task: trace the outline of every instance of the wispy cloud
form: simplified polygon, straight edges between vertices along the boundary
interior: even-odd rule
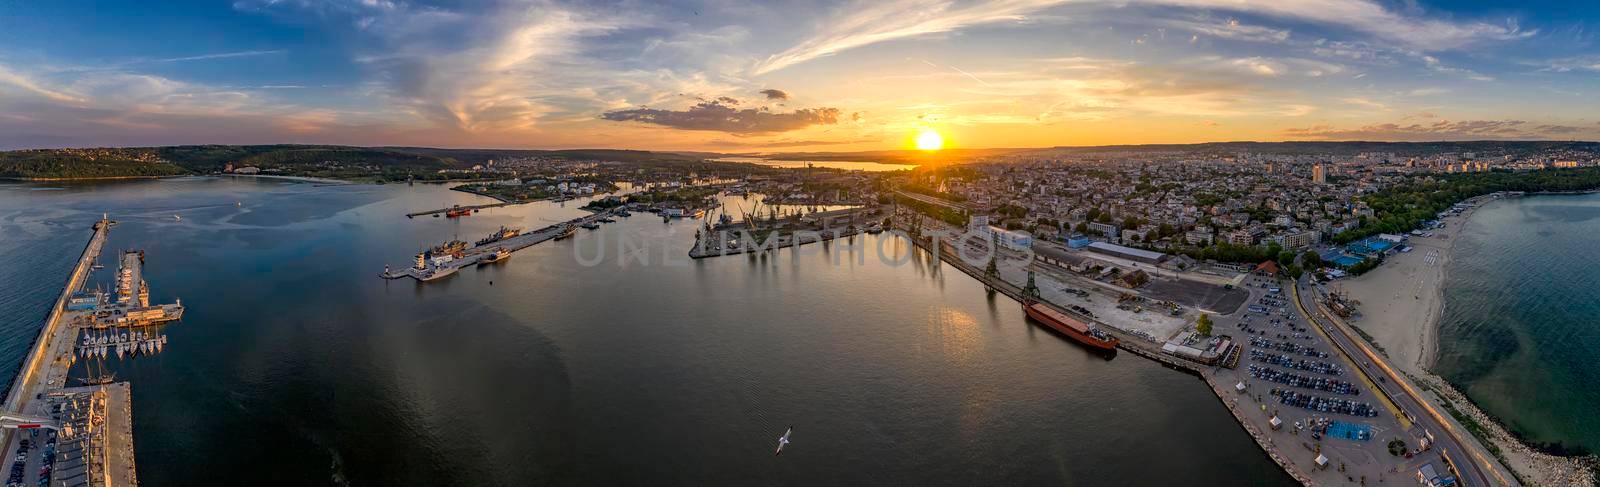
[[[1285,129],[1283,134],[1295,138],[1330,140],[1415,141],[1450,140],[1524,139],[1564,138],[1584,134],[1593,137],[1600,128],[1555,124],[1535,124],[1521,120],[1470,120],[1460,121],[1438,120],[1433,122],[1405,124],[1389,123],[1368,125],[1352,128],[1339,128],[1327,125]]]
[[[28,77],[13,71],[4,65],[0,65],[0,89],[6,84],[20,89],[29,94],[46,98],[57,102],[70,103],[81,103],[85,101],[79,96],[56,90],[46,88]]]
[[[1477,22],[1456,22],[1407,16],[1389,9],[1372,0],[1123,0],[1119,3],[1100,0],[1014,0],[960,4],[947,0],[894,0],[856,3],[844,6],[811,37],[758,63],[753,70],[754,74],[764,74],[823,57],[874,44],[920,36],[950,32],[979,25],[1026,20],[1030,14],[1066,4],[1145,4],[1211,11],[1237,12],[1291,19],[1344,28],[1399,42],[1413,48],[1427,50],[1455,49],[1482,41],[1523,39],[1537,31],[1523,31],[1514,23],[1499,25]],[[1208,26],[1192,23],[1186,27],[1212,35],[1259,40],[1287,39],[1287,31],[1242,26],[1235,20],[1219,26]]]
[[[1007,0],[957,5],[953,2],[941,0],[891,0],[887,1],[862,2],[841,7],[833,20],[816,35],[759,63],[754,69],[755,74],[764,74],[818,58],[877,43],[930,34],[948,32],[970,26],[997,22],[1023,20],[1025,15],[1063,2],[1059,0]]]
[[[262,56],[280,54],[286,52],[282,50],[254,50],[250,51],[242,51],[219,53],[167,58],[154,60],[154,62],[169,63],[237,58]]]

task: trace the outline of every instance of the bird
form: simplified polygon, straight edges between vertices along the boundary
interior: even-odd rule
[[[786,445],[790,443],[790,437],[792,433],[792,426],[790,426],[782,436],[778,440],[778,445],[775,451],[775,456],[780,455]]]

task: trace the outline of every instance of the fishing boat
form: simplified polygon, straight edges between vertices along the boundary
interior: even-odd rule
[[[593,230],[597,229],[601,226],[597,223],[593,222],[586,222],[579,225],[586,229]]]

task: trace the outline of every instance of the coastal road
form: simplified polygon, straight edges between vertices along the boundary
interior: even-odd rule
[[[1440,449],[1456,468],[1463,484],[1470,486],[1507,486],[1518,485],[1514,479],[1502,473],[1497,461],[1487,455],[1476,443],[1476,439],[1468,437],[1436,408],[1425,400],[1384,358],[1349,333],[1347,324],[1318,308],[1313,292],[1307,287],[1306,280],[1296,282],[1294,296],[1298,309],[1307,320],[1323,330],[1337,348],[1368,377],[1378,379],[1377,386],[1420,427],[1433,434],[1434,448]]]

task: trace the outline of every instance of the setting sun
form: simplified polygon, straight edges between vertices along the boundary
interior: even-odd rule
[[[935,151],[941,149],[944,144],[943,138],[940,134],[933,130],[924,130],[916,137],[915,144],[917,149],[927,151]]]

